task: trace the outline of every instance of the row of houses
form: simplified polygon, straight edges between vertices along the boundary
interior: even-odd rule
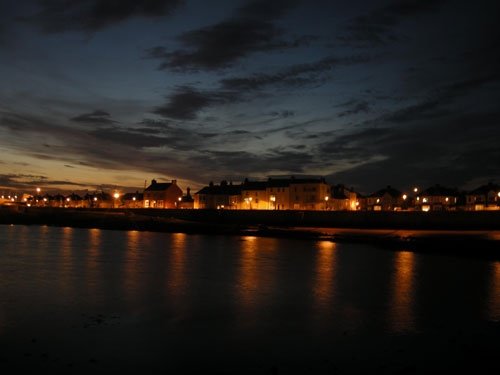
[[[73,193],[67,196],[59,195],[1,195],[0,204],[18,201],[35,206],[85,208],[147,208],[170,209],[219,209],[242,210],[315,210],[354,211],[361,210],[384,211],[412,210],[419,211],[456,210],[500,210],[500,186],[491,182],[467,192],[438,185],[432,186],[420,191],[417,187],[408,192],[389,186],[365,196],[343,185],[329,185],[324,178],[313,178],[288,177],[284,178],[270,178],[258,181],[246,179],[241,183],[236,184],[222,180],[219,185],[212,182],[191,196],[191,190],[187,187],[185,195],[175,179],[167,183],[160,183],[155,180],[141,192],[121,194],[110,194],[103,192],[88,193],[82,196]]]
[[[286,178],[268,178],[267,180],[253,181],[246,179],[240,184],[224,181],[219,184],[210,183],[191,197],[189,189],[185,196],[175,182],[160,184],[153,180],[150,186],[144,190],[144,207],[171,208],[218,209],[295,210],[316,210],[353,211],[362,210],[385,211],[411,210],[422,211],[453,210],[500,210],[500,186],[491,182],[468,192],[462,192],[457,189],[445,187],[438,184],[422,190],[415,188],[408,192],[389,186],[365,196],[341,184],[330,186],[324,178],[302,178],[288,177]]]

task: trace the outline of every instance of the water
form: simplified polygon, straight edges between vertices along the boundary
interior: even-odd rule
[[[500,261],[388,250],[357,244],[337,244],[325,241],[194,235],[25,226],[0,226],[0,367],[20,370],[83,373],[106,373],[119,371],[147,373],[270,374],[391,373],[445,373],[465,369],[477,373],[498,371],[497,349],[500,336]]]

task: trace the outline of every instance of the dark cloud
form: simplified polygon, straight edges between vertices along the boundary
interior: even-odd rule
[[[153,135],[141,134],[136,131],[122,130],[115,127],[109,127],[107,128],[102,128],[91,131],[89,134],[100,139],[106,139],[109,143],[116,144],[116,143],[129,146],[136,148],[153,147],[159,147],[163,145],[167,142],[167,139]]]
[[[457,110],[450,105],[461,97],[473,94],[476,91],[491,83],[498,82],[500,78],[500,74],[495,73],[480,76],[451,83],[432,90],[424,101],[392,112],[384,117],[384,121],[394,123],[400,123],[420,121],[427,121],[444,116],[448,115]]]
[[[337,115],[338,117],[342,117],[359,114],[360,113],[367,113],[371,111],[371,110],[370,106],[368,102],[363,100],[359,100],[361,101],[349,101],[351,102],[344,104],[349,107],[349,108],[341,112]]]
[[[497,140],[500,139],[500,128],[497,123],[500,113],[496,111],[487,113],[453,113],[447,116],[435,119],[431,122],[421,121],[405,127],[392,127],[370,128],[338,137],[321,145],[319,150],[333,160],[340,160],[345,167],[343,171],[332,174],[332,180],[338,180],[359,186],[365,191],[372,191],[389,183],[405,187],[415,184],[423,186],[438,183],[443,183],[461,186],[468,181],[482,176],[486,179],[500,176],[497,166],[500,161],[500,151],[496,145]]]
[[[36,14],[23,19],[38,27],[43,31],[49,33],[56,33],[68,31],[78,31],[91,32],[100,30],[114,24],[133,17],[159,17],[167,15],[171,13],[184,2],[181,0],[122,0],[118,1],[102,0],[81,0],[77,1],[57,0],[38,0],[40,8]]]
[[[188,86],[181,86],[176,89],[174,94],[170,96],[165,104],[154,109],[153,113],[169,118],[180,120],[191,120],[196,118],[198,112],[210,106],[230,103],[240,99],[236,94],[227,90],[212,90],[201,91]]]
[[[163,60],[159,68],[181,71],[197,70],[201,69],[214,70],[228,67],[236,61],[255,52],[278,50],[295,47],[309,41],[301,38],[290,41],[282,39],[284,32],[273,23],[297,3],[297,1],[267,1],[253,1],[238,9],[232,17],[213,25],[186,32],[177,38],[183,48],[172,51],[162,46],[157,46],[146,51],[149,57]]]
[[[310,63],[298,64],[287,67],[276,73],[272,74],[262,73],[244,77],[234,77],[221,80],[221,85],[224,89],[235,90],[258,90],[269,86],[288,87],[314,86],[322,82],[327,78],[327,74],[332,71],[334,67],[341,65],[347,66],[355,64],[367,62],[371,59],[366,56],[352,56],[343,58],[329,57]]]
[[[283,118],[289,118],[295,116],[295,111],[289,110],[285,110],[281,111],[274,111],[270,113],[270,116],[274,117]]]
[[[109,117],[112,117],[109,113],[102,110],[96,110],[90,113],[82,114],[71,118],[72,121],[82,123],[90,124],[105,125],[109,125],[117,123]]]
[[[80,187],[86,187],[90,184],[83,184],[70,181],[56,180],[52,180],[45,176],[38,175],[22,174],[0,174],[0,186],[7,188],[14,189],[21,189],[34,190],[34,188],[42,186],[60,186],[62,185]]]
[[[289,150],[274,149],[259,153],[254,153],[246,151],[218,151],[206,150],[202,151],[200,156],[193,157],[192,161],[197,164],[202,163],[205,165],[210,165],[212,170],[221,175],[225,175],[233,173],[236,171],[243,176],[255,175],[266,176],[271,171],[298,173],[305,173],[315,163],[314,158],[311,154],[304,152]]]
[[[383,7],[378,8],[366,14],[354,18],[347,27],[347,32],[338,38],[339,40],[360,46],[369,46],[386,44],[388,42],[401,39],[401,34],[394,32],[394,28],[404,19],[437,11],[439,7],[445,0],[397,0]]]

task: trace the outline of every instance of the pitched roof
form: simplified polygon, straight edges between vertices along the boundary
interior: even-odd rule
[[[385,194],[389,194],[392,198],[397,198],[402,196],[402,192],[390,186],[387,186],[387,187],[369,195],[369,197],[381,197],[385,195]]]
[[[266,189],[268,185],[267,181],[251,181],[245,180],[245,181],[242,185],[242,190],[266,190]]]
[[[242,189],[241,185],[210,185],[212,186],[207,186],[203,188],[195,194],[214,195],[237,195],[241,194]]]
[[[144,190],[147,191],[164,191],[168,189],[172,184],[173,183],[153,183]]]
[[[438,185],[432,186],[424,190],[420,195],[425,196],[458,196],[458,190],[454,188],[449,188],[441,186],[437,184]]]
[[[486,185],[483,185],[471,191],[469,194],[480,195],[485,195],[489,193],[490,191],[494,191],[496,192],[500,191],[500,186],[491,182]]]

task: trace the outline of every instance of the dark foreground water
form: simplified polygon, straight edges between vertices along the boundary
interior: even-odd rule
[[[303,240],[131,232],[27,226],[0,226],[0,368],[55,373],[115,373],[288,374],[390,373],[395,374],[454,373],[461,369],[471,373],[499,373],[500,307],[500,262],[472,258],[394,251],[362,245]]]

